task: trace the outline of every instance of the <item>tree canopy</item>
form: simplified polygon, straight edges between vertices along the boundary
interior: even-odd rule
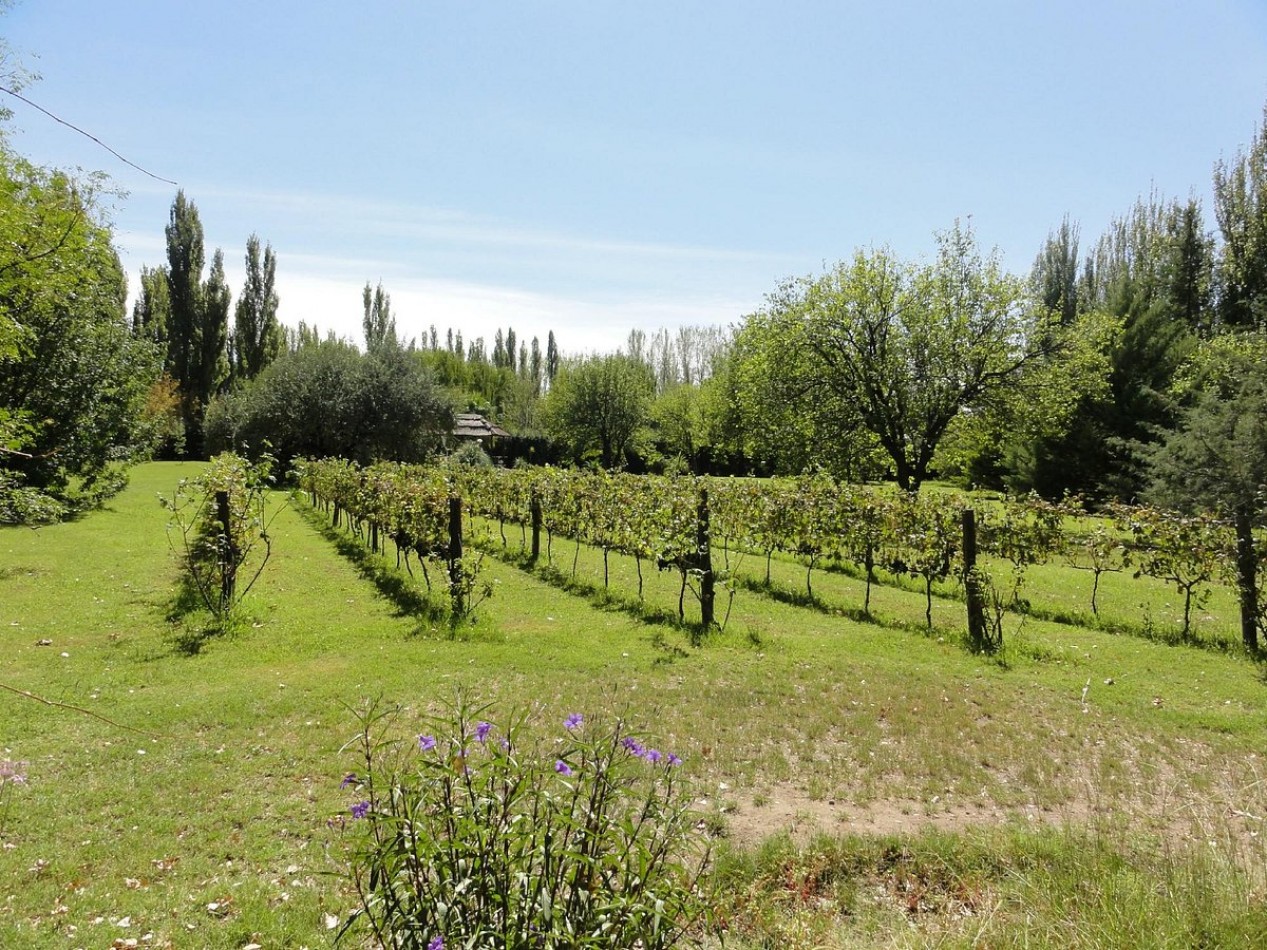
[[[546,398],[543,413],[545,431],[553,438],[572,446],[578,456],[595,453],[604,469],[622,466],[639,433],[648,421],[654,387],[652,376],[645,365],[625,355],[615,354],[582,359],[562,366]]]
[[[808,406],[828,397],[842,409],[841,438],[854,438],[858,426],[872,435],[890,463],[901,488],[915,491],[928,477],[934,456],[949,427],[962,414],[983,411],[1015,382],[1022,369],[1051,350],[1051,338],[1045,331],[1046,312],[1034,305],[1025,283],[1003,271],[996,256],[982,257],[971,230],[957,225],[937,236],[938,254],[932,264],[916,265],[900,261],[888,250],[859,251],[820,277],[790,282],[771,298],[768,310],[753,317],[784,347],[804,348],[805,358],[786,368],[802,395],[798,405]]]
[[[13,521],[56,517],[69,508],[92,503],[118,486],[114,464],[145,454],[152,442],[146,400],[162,369],[157,346],[130,333],[125,311],[126,281],[96,199],[101,183],[96,177],[82,179],[31,164],[0,142],[0,520]]]
[[[421,364],[399,348],[381,347],[364,354],[348,343],[336,340],[310,340],[279,357],[243,388],[215,399],[205,418],[209,451],[232,449],[256,456],[267,450],[284,462],[299,456],[341,456],[366,464],[380,459],[419,461],[426,457],[452,428],[452,408]]]

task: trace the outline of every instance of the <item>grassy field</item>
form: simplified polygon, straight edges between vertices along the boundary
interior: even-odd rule
[[[638,602],[634,562],[613,558],[609,590],[603,588],[601,555],[574,546],[556,538],[552,564],[526,569],[512,544],[489,539],[486,572],[495,589],[475,625],[457,632],[417,614],[391,566],[362,556],[300,501],[276,517],[274,557],[246,604],[248,620],[237,633],[189,647],[197,619],[170,620],[177,580],[156,492],[170,493],[188,467],[158,463],[138,469],[129,490],[106,509],[64,526],[0,530],[0,683],[95,715],[0,691],[0,757],[27,762],[28,780],[0,803],[0,947],[154,946],[223,948],[324,946],[353,899],[340,875],[338,817],[349,807],[338,781],[351,761],[339,751],[357,729],[350,709],[367,697],[385,697],[422,716],[465,690],[507,709],[534,704],[545,723],[575,711],[625,713],[682,754],[707,828],[719,838],[718,912],[736,946],[1247,946],[1266,938],[1267,684],[1262,667],[1242,657],[1040,619],[1013,619],[1002,662],[968,655],[960,640],[963,606],[950,596],[936,600],[933,631],[923,630],[923,594],[891,585],[873,592],[874,623],[854,619],[863,584],[843,573],[814,572],[814,602],[803,601],[804,567],[777,559],[766,591],[762,559],[746,558],[726,630],[694,644],[689,630],[659,620],[677,615],[678,579],[645,566],[646,600]],[[1035,602],[1083,597],[1086,574],[1053,567],[1026,590]],[[1135,588],[1104,607],[1128,626],[1136,609],[1167,623],[1165,589]],[[1216,594],[1205,629],[1226,623]]]

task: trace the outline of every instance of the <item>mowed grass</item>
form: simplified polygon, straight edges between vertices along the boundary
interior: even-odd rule
[[[645,603],[639,603],[633,561],[611,557],[610,592],[602,594],[602,555],[582,548],[571,582],[572,543],[555,539],[552,565],[526,571],[516,559],[519,531],[489,541],[485,569],[495,591],[475,625],[456,632],[407,610],[385,567],[342,555],[302,499],[276,516],[273,559],[247,601],[242,630],[185,651],[191,620],[169,621],[177,577],[157,496],[195,468],[154,463],[136,471],[131,488],[104,510],[65,526],[0,530],[0,683],[103,716],[111,722],[0,690],[0,756],[29,762],[27,786],[13,788],[0,863],[0,947],[106,947],[118,938],[174,947],[319,946],[329,943],[328,923],[354,906],[340,874],[338,822],[350,804],[338,781],[353,763],[339,751],[356,729],[349,707],[380,695],[423,715],[465,690],[506,710],[531,704],[547,726],[573,711],[627,715],[684,757],[709,828],[746,848],[767,832],[869,828],[912,835],[949,867],[964,854],[964,878],[997,903],[990,934],[1020,933],[1027,911],[1010,896],[1040,886],[1021,861],[998,858],[999,873],[972,870],[1016,849],[990,837],[1049,822],[1139,836],[1144,854],[1183,854],[1193,840],[1225,859],[1251,902],[1262,871],[1267,684],[1260,667],[1242,658],[1027,618],[1003,663],[970,656],[959,641],[963,605],[939,598],[932,633],[922,631],[923,595],[891,586],[874,591],[872,606],[881,623],[860,623],[845,614],[860,603],[861,581],[816,571],[813,606],[739,588],[726,631],[693,643],[690,630],[644,618],[677,614],[678,580],[644,563]],[[779,911],[770,922],[736,904],[754,946],[875,945],[970,938],[970,931],[933,912],[925,923],[904,912],[811,902],[784,908],[785,882],[768,871],[785,858],[765,856],[741,873],[729,891]],[[780,560],[773,581],[790,592],[803,583],[803,567]],[[868,859],[856,880],[868,881],[884,861]],[[759,558],[741,568],[765,576]],[[935,843],[948,825],[954,845]],[[1065,856],[1085,851],[1074,837]]]

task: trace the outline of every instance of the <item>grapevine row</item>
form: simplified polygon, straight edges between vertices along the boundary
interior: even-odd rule
[[[384,464],[362,469],[341,460],[324,460],[306,466],[304,487],[369,528],[372,540],[380,530],[420,558],[446,558],[448,499],[458,497],[472,514],[500,523],[503,541],[507,524],[544,529],[549,558],[555,536],[592,546],[603,553],[605,574],[611,551],[636,559],[640,583],[644,561],[681,570],[684,589],[711,552],[749,551],[765,556],[767,584],[770,560],[776,553],[800,558],[806,567],[806,595],[813,599],[813,569],[827,561],[852,565],[867,584],[863,610],[867,613],[878,570],[918,578],[924,589],[930,626],[934,584],[947,580],[967,581],[970,568],[984,590],[997,633],[1003,613],[1017,607],[1028,567],[1060,561],[1093,574],[1091,609],[1096,612],[1100,580],[1105,573],[1129,571],[1170,583],[1184,599],[1183,637],[1190,634],[1192,613],[1216,581],[1239,587],[1234,533],[1228,525],[1212,517],[1187,517],[1147,507],[1114,507],[1103,517],[1087,517],[1074,502],[1055,504],[1033,497],[985,503],[976,510],[978,551],[964,551],[965,500],[936,493],[909,495],[839,483],[824,474],[768,481],[630,475],[545,468],[445,470]],[[980,568],[977,553],[994,558],[991,569]],[[701,531],[701,498],[712,515]]]

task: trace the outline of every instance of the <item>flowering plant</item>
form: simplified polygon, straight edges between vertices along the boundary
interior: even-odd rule
[[[705,912],[699,881],[707,861],[707,848],[697,836],[679,772],[681,758],[652,749],[628,733],[621,718],[610,722],[574,713],[561,723],[554,744],[523,740],[529,717],[523,713],[499,722],[489,711],[459,699],[449,715],[429,722],[426,732],[408,741],[388,737],[399,711],[369,704],[358,714],[362,730],[351,744],[359,751],[360,768],[342,780],[351,797],[349,873],[361,900],[340,935],[362,921],[385,946],[415,949],[443,946],[470,948],[641,947],[650,950],[678,945]]]

